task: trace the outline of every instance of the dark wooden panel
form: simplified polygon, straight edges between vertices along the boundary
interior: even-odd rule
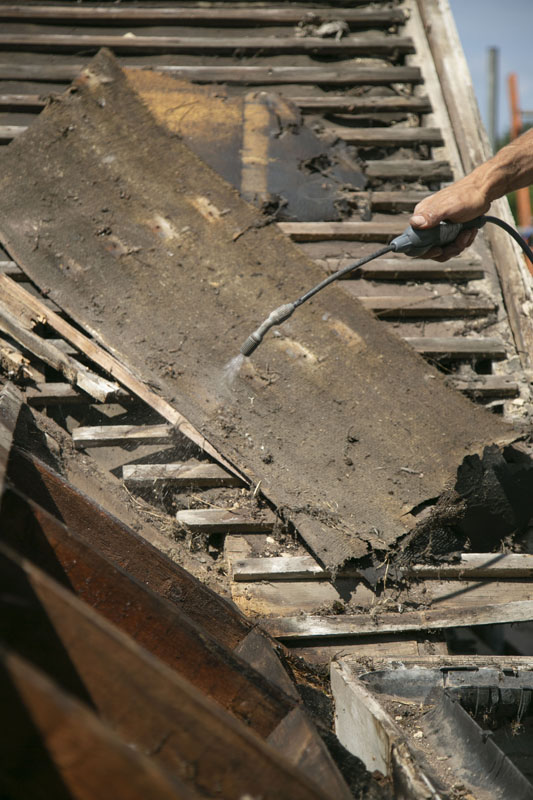
[[[23,492],[29,494],[34,501],[64,522],[67,527],[81,538],[96,547],[111,561],[124,569],[155,592],[178,606],[219,641],[232,649],[242,641],[253,627],[248,621],[220,596],[210,590],[185,570],[153,547],[137,534],[85,495],[78,491],[38,459],[15,448],[12,452],[9,464],[9,479]]]
[[[246,793],[269,800],[325,800],[326,794],[245,726],[199,692],[188,682],[142,648],[67,590],[36,567],[20,558],[2,544],[0,548],[0,574],[3,590],[0,602],[3,623],[0,637],[4,644],[35,664],[65,689],[94,708],[100,717],[135,749],[150,756],[161,765],[180,776],[186,784],[208,795],[240,800]]]
[[[205,796],[182,784],[176,775],[172,776],[116,735],[84,704],[63,690],[42,672],[12,652],[0,648],[0,697],[3,724],[0,734],[0,789],[2,796],[14,800],[73,800],[99,800],[103,797],[111,797],[117,800],[192,800]]]

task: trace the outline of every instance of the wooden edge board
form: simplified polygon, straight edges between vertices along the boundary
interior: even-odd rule
[[[0,393],[0,496],[2,494],[6,477],[8,461],[14,437],[16,427],[23,400],[22,396],[18,389],[10,383],[7,383]]]
[[[195,800],[201,797],[192,787],[186,787],[177,776],[164,770],[140,749],[134,749],[114,732],[83,702],[64,690],[42,671],[3,645],[0,649],[0,672],[2,676],[0,693],[3,721],[10,735],[1,737],[0,768],[3,789],[14,800],[21,800],[25,797],[65,798],[68,785],[68,797],[82,797],[86,800],[98,800],[106,795],[117,800]],[[28,754],[31,742],[31,769],[28,769]]]
[[[17,125],[0,125],[0,144],[6,144],[10,142],[15,138],[23,133],[27,130],[27,126]]]
[[[399,126],[394,126],[379,128],[357,128],[345,126],[333,125],[326,128],[327,133],[335,135],[347,143],[364,147],[382,147],[415,146],[421,144],[429,144],[433,146],[442,146],[444,142],[440,129],[419,127],[413,128],[403,128]]]
[[[381,111],[402,110],[428,114],[431,110],[431,103],[428,97],[406,97],[401,95],[393,96],[370,96],[354,97],[334,94],[321,96],[291,96],[291,102],[295,103],[303,111],[316,111],[329,112],[336,111],[344,113],[358,113],[364,111]]]
[[[496,309],[496,305],[488,298],[466,297],[460,295],[431,296],[426,294],[418,297],[415,293],[411,295],[367,296],[357,294],[357,299],[366,308],[381,317],[434,317],[446,318],[457,317],[459,318],[491,315]]]
[[[204,437],[189,421],[172,406],[153,392],[129,370],[107,351],[53,312],[46,309],[39,300],[5,276],[0,275],[0,291],[5,296],[11,296],[27,306],[34,313],[45,316],[48,325],[112,377],[155,410],[172,425],[177,426],[181,433],[187,437],[231,472],[246,482],[246,478],[215,448]]]
[[[520,393],[520,385],[515,381],[511,375],[481,375],[477,377],[464,378],[453,376],[448,376],[445,381],[457,390],[475,398],[507,397],[505,398],[517,397]]]
[[[70,384],[58,382],[56,383],[38,383],[35,387],[29,386],[25,388],[25,400],[31,407],[38,408],[44,408],[48,406],[61,405],[82,405],[92,401],[87,396],[79,391]]]
[[[101,718],[134,748],[149,752],[157,763],[182,777],[186,784],[211,796],[219,795],[221,786],[224,796],[239,798],[248,793],[269,800],[326,800],[328,794],[258,736],[178,675],[39,569],[0,543],[1,574],[10,588],[10,613],[19,608],[33,624],[5,626],[4,644],[26,654],[30,653],[32,661],[80,699],[91,702]]]
[[[456,337],[442,337],[438,338],[424,337],[404,337],[404,340],[418,352],[427,357],[442,359],[464,360],[473,359],[502,359],[506,357],[507,351],[505,344],[500,339],[490,338]]]
[[[284,641],[325,637],[352,637],[374,634],[437,629],[527,621],[533,620],[533,600],[504,602],[503,598],[501,603],[488,604],[483,606],[459,606],[413,612],[353,615],[285,617],[263,619],[261,625],[271,635]]]

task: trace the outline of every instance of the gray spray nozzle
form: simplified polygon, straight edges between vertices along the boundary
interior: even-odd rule
[[[262,341],[264,336],[268,330],[274,326],[282,323],[291,316],[296,307],[296,303],[288,303],[282,305],[273,311],[265,320],[245,341],[240,350],[241,354],[247,357],[250,356]]]
[[[462,230],[483,227],[486,221],[485,216],[480,216],[466,223],[454,223],[442,222],[436,227],[424,229],[415,229],[409,226],[400,235],[393,239],[390,246],[394,251],[414,257],[420,257],[434,247],[443,247],[454,241]]]

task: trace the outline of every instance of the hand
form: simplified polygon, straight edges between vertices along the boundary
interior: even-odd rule
[[[442,221],[457,222],[467,222],[485,213],[490,208],[490,203],[482,192],[472,183],[471,179],[467,177],[422,200],[415,208],[409,224],[414,228],[425,229],[434,227]],[[436,247],[424,254],[423,258],[443,262],[458,255],[472,244],[477,234],[477,229],[462,231],[454,242],[444,247]]]

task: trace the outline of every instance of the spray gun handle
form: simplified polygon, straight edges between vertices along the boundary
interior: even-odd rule
[[[409,256],[418,257],[423,255],[434,247],[443,247],[453,242],[462,230],[483,227],[486,221],[485,216],[480,216],[465,223],[454,223],[442,222],[436,227],[425,229],[415,229],[409,226],[399,236],[392,240],[390,246],[396,252],[403,253]]]

